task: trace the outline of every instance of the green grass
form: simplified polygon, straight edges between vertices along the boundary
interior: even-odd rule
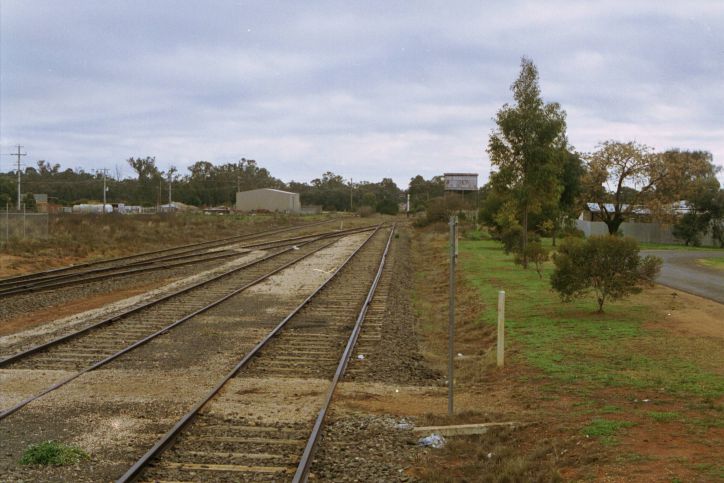
[[[620,413],[623,411],[620,407],[613,405],[605,405],[607,406],[603,406],[600,410],[600,413],[607,414],[611,414]]]
[[[607,445],[616,444],[615,436],[621,428],[632,427],[634,423],[626,421],[604,419],[596,418],[591,421],[588,425],[582,428],[581,432],[587,436],[599,438],[602,443]]]
[[[57,466],[70,465],[89,458],[88,454],[76,447],[67,445],[54,441],[47,441],[30,445],[23,455],[20,460],[20,464],[25,465],[48,465]]]
[[[470,230],[464,233],[464,238],[467,240],[477,241],[484,240],[490,240],[491,237],[487,230],[482,229],[480,230]]]
[[[720,464],[697,464],[693,466],[697,470],[707,474],[712,477],[712,479],[724,480],[724,465]]]
[[[696,263],[703,266],[717,269],[724,270],[724,257],[720,258],[714,258],[696,259]]]
[[[650,243],[647,242],[639,244],[641,250],[654,250],[658,249],[663,250],[686,250],[703,251],[722,250],[721,248],[706,246],[687,246],[683,244],[672,244]]]
[[[646,329],[642,326],[652,315],[652,307],[633,301],[619,301],[605,305],[605,314],[597,314],[594,298],[576,300],[565,305],[550,288],[548,279],[553,265],[547,262],[540,280],[534,269],[524,270],[512,262],[512,255],[505,255],[496,241],[462,241],[460,245],[460,268],[469,282],[477,289],[486,306],[481,315],[480,323],[496,324],[498,290],[506,290],[506,330],[508,339],[522,349],[514,358],[520,358],[552,378],[573,385],[587,385],[595,389],[606,387],[627,387],[642,391],[652,390],[716,398],[724,392],[724,377],[694,362],[690,352],[674,348],[661,350],[671,346],[669,335],[665,331]],[[714,354],[718,351],[716,344],[703,339],[699,350]]]
[[[651,411],[646,414],[657,422],[670,422],[679,420],[681,418],[680,414],[676,412],[656,411]]]

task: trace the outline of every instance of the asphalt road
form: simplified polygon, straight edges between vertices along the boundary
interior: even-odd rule
[[[657,250],[642,250],[640,255],[654,255],[663,259],[662,270],[655,281],[660,284],[714,300],[720,303],[724,303],[724,270],[702,266],[696,263],[696,259],[711,258],[724,258],[724,250],[718,251]]]

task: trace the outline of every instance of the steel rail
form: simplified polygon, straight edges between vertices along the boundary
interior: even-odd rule
[[[158,457],[165,450],[171,446],[182,430],[192,422],[203,407],[220,391],[222,387],[250,362],[253,357],[274,337],[285,327],[287,323],[335,278],[339,273],[362,249],[374,236],[379,231],[381,224],[365,240],[337,269],[298,306],[293,310],[262,339],[255,347],[245,354],[229,373],[223,378],[187,413],[168,431],[158,440],[154,446],[150,449],[125,472],[116,482],[123,483],[134,481],[138,478],[143,470],[153,459]]]
[[[21,281],[36,277],[41,277],[49,274],[107,263],[111,263],[162,253],[185,249],[189,249],[180,253],[197,250],[210,245],[220,246],[236,240],[240,241],[252,239],[274,234],[317,226],[319,225],[333,222],[338,220],[334,219],[289,227],[240,235],[179,246],[149,251],[118,257],[81,263],[77,264],[19,276],[4,278],[0,279],[0,285],[10,282]]]
[[[261,257],[212,277],[212,278],[198,282],[134,307],[77,331],[29,348],[0,360],[0,368],[40,351],[44,350],[50,347],[84,335],[92,331],[170,299],[211,283],[258,264],[281,255],[295,249],[295,246],[302,246],[326,238],[334,238],[371,230],[376,227],[368,227],[364,229],[355,229],[352,233],[344,232],[325,235],[293,245],[278,252]]]
[[[395,228],[393,225],[375,277],[364,303],[355,322],[354,328],[343,353],[332,381],[329,387],[321,409],[317,417],[311,434],[308,440],[292,481],[296,483],[303,483],[307,481],[308,475],[326,415],[331,403],[337,385],[344,373],[359,335],[364,320],[375,293],[383,271]]]
[[[113,354],[46,388],[39,393],[18,403],[9,409],[0,412],[0,421],[28,404],[74,380],[84,374],[94,370],[104,365],[167,332],[187,321],[199,315],[224,302],[230,298],[259,283],[290,266],[297,263],[331,245],[337,241],[333,240],[317,249],[293,260],[259,277],[251,282],[249,282],[209,304],[183,317]]]
[[[189,253],[173,254],[151,259],[137,261],[115,266],[96,268],[82,271],[67,273],[51,274],[26,280],[14,281],[6,282],[0,281],[0,292],[12,289],[16,287],[23,288],[37,286],[66,278],[77,277],[116,270],[126,269],[132,267],[137,267],[147,265],[151,265],[164,262],[169,262],[207,255],[208,254],[219,254],[224,250],[212,250],[217,247],[206,247],[189,251]],[[219,245],[221,248],[225,245]]]
[[[165,270],[198,263],[203,263],[211,261],[239,256],[240,252],[231,252],[211,252],[204,254],[187,255],[186,258],[190,258],[202,256],[204,258],[193,260],[182,260],[161,265],[154,265],[155,261],[149,262],[140,267],[127,269],[123,267],[112,267],[96,269],[88,271],[55,276],[56,281],[41,282],[37,283],[33,281],[27,282],[19,282],[23,285],[4,289],[0,287],[0,297],[54,289],[79,284],[98,281],[118,277],[160,270]],[[285,239],[281,239],[240,246],[239,249],[245,249],[278,245],[285,246],[303,240],[337,236],[373,229],[368,226],[364,227],[320,234],[313,234]],[[102,272],[95,275],[84,276],[95,272]]]
[[[161,265],[157,265],[149,264],[149,266],[126,269],[120,267],[116,267],[105,269],[99,269],[103,272],[113,272],[111,273],[101,273],[94,275],[87,276],[89,272],[74,274],[67,274],[56,281],[36,283],[26,285],[22,285],[16,288],[0,289],[0,297],[55,289],[80,284],[94,282],[112,278],[154,271],[167,270],[183,266],[240,256],[242,253],[237,252],[216,254],[212,254],[199,259],[178,261]],[[200,255],[194,255],[195,258]]]

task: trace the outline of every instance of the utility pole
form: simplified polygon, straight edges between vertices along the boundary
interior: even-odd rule
[[[170,169],[169,168],[168,175],[168,199],[169,211],[171,210],[172,202],[172,174]]]
[[[354,179],[350,178],[350,212],[354,211],[353,210],[353,180]]]
[[[107,192],[107,174],[108,170],[107,168],[103,168],[103,169],[96,170],[102,172],[103,176],[103,205],[102,214],[105,214],[106,204],[107,196],[106,198]]]
[[[18,213],[21,209],[21,156],[26,156],[28,153],[21,153],[21,149],[23,146],[17,144],[17,153],[13,153],[12,155],[17,157],[17,207]]]

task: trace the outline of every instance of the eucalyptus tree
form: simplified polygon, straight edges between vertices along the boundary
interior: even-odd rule
[[[644,209],[655,218],[671,221],[673,204],[688,198],[699,180],[714,177],[718,169],[713,165],[711,154],[705,151],[685,151],[674,149],[659,153],[654,152],[652,148],[634,141],[624,142],[609,140],[600,144],[597,150],[587,156],[588,165],[584,185],[589,201],[598,204],[602,219],[606,224],[610,234],[616,234],[621,224],[629,218],[635,210]]]
[[[512,105],[505,103],[497,113],[495,119],[497,127],[491,132],[487,149],[491,162],[498,170],[496,176],[492,177],[500,191],[510,193],[521,215],[522,233],[522,250],[525,255],[527,246],[529,213],[538,211],[548,200],[558,200],[561,190],[562,150],[566,145],[566,130],[565,113],[558,103],[544,103],[541,97],[538,70],[532,61],[524,57],[521,61],[521,70],[518,79],[511,85],[514,101]],[[527,268],[527,258],[524,254],[522,265]]]

